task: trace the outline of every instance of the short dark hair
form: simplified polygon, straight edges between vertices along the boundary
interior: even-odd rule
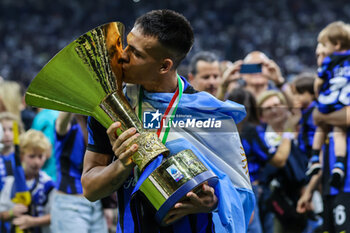
[[[251,93],[243,88],[234,88],[229,94],[227,99],[235,102],[245,106],[246,112],[247,114],[245,120],[250,123],[255,124],[259,124],[259,120],[258,116],[257,105],[255,98]]]
[[[307,92],[313,95],[315,94],[314,89],[314,83],[316,76],[317,78],[316,74],[312,73],[302,73],[298,75],[297,75],[293,81],[292,86],[293,90],[298,93],[301,94]]]
[[[210,63],[212,63],[219,60],[217,56],[213,53],[208,51],[202,51],[197,53],[192,57],[192,58],[189,65],[189,73],[193,74],[194,76],[197,72],[197,63],[200,61],[204,61]]]
[[[143,35],[157,38],[161,45],[170,50],[168,55],[172,59],[174,64],[175,69],[185,57],[192,47],[194,40],[194,34],[191,26],[188,20],[182,15],[174,11],[166,9],[161,10],[154,10],[147,13],[139,17],[136,21],[134,27],[140,27]]]

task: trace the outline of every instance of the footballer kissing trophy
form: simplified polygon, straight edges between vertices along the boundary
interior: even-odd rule
[[[25,98],[27,104],[38,107],[58,110],[92,116],[106,128],[116,121],[121,121],[121,126],[116,133],[119,135],[130,127],[135,127],[140,136],[128,145],[138,144],[138,150],[132,157],[133,162],[138,166],[141,172],[155,158],[161,154],[168,156],[169,151],[161,142],[156,133],[145,130],[121,90],[122,78],[122,69],[118,61],[123,51],[122,41],[124,30],[123,24],[118,22],[112,22],[91,30],[68,45],[49,61],[33,80],[28,88]],[[217,182],[217,176],[211,171],[207,169],[191,150],[184,150],[172,156],[167,157],[162,162],[140,186],[140,191],[144,193],[147,198],[156,210],[156,219],[161,225],[167,212],[178,202],[184,199],[187,192],[194,190],[206,181],[212,186]]]

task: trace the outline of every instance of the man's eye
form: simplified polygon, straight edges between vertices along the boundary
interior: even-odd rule
[[[137,57],[141,57],[141,54],[137,53],[139,52],[134,51],[134,55]]]

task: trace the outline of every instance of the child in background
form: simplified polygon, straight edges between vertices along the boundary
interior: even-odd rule
[[[15,154],[14,137],[13,128],[14,122],[17,122],[18,124],[19,133],[23,132],[23,127],[21,122],[19,118],[15,115],[9,112],[0,112],[0,124],[3,130],[3,134],[0,142],[2,145],[0,153],[0,217],[0,232],[9,232],[11,227],[10,223],[6,221],[14,216],[18,216],[23,213],[27,211],[27,207],[23,205],[16,205],[13,209],[11,202],[2,202],[2,197],[6,197],[5,192],[3,189],[8,190],[11,188],[13,182],[14,176],[13,176],[15,168]],[[11,185],[8,187],[9,183]]]
[[[298,139],[298,146],[301,151],[310,159],[312,155],[312,150],[313,138],[315,133],[316,127],[313,121],[312,113],[316,105],[314,89],[314,82],[317,76],[312,73],[300,73],[293,81],[291,87],[293,94],[293,108],[301,111],[301,118],[299,122]]]
[[[315,87],[315,93],[318,94],[318,110],[324,114],[339,110],[345,106],[350,105],[350,26],[340,21],[337,21],[330,24],[321,31],[318,36],[318,47],[323,47],[327,57],[325,57],[318,71],[319,78],[316,79],[314,87]],[[332,169],[330,181],[331,186],[339,189],[343,184],[344,179],[346,148],[346,132],[344,128],[338,127],[333,127],[332,129],[334,136],[336,161]],[[321,148],[325,140],[326,135],[331,129],[329,125],[322,125],[317,127],[312,148],[312,156],[307,174],[311,176],[317,173],[321,168],[319,156]]]
[[[1,113],[0,114],[0,124],[2,125],[3,131],[3,136],[1,142],[3,145],[2,151],[0,153],[1,156],[6,156],[13,155],[15,149],[13,141],[14,137],[13,132],[13,123],[15,120],[18,124],[19,128],[19,133],[23,132],[23,125],[20,120],[17,116],[9,112],[3,112]]]
[[[7,215],[8,219],[3,220],[12,220],[12,224],[19,227],[21,229],[31,229],[31,232],[40,233],[45,233],[50,232],[49,228],[50,220],[50,209],[53,192],[55,185],[49,176],[41,170],[42,167],[50,155],[51,145],[42,132],[31,129],[20,136],[20,155],[24,172],[25,172],[26,184],[30,191],[32,200],[29,210],[25,215],[23,211],[20,213],[14,214],[15,210],[18,206],[11,202],[11,193],[13,189],[14,179],[8,179],[7,182],[12,182],[12,184],[7,184],[2,191],[0,201],[10,203],[12,207]],[[5,187],[10,187],[10,189],[6,191]],[[0,203],[1,206],[4,203]]]

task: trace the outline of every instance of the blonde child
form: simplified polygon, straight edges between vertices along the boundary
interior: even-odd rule
[[[51,152],[51,144],[42,132],[31,129],[20,136],[20,156],[23,169],[25,174],[26,184],[31,194],[31,203],[26,213],[21,213],[13,214],[15,209],[20,205],[12,203],[10,192],[4,188],[1,194],[0,202],[7,202],[12,204],[8,220],[12,220],[12,224],[22,229],[30,229],[34,232],[50,232],[49,228],[50,220],[50,211],[51,201],[55,184],[47,174],[41,170],[41,169],[45,162],[49,157]],[[15,181],[12,178],[12,185],[7,184],[6,187],[13,187]],[[7,193],[6,197],[3,196]]]
[[[318,35],[318,44],[317,49],[322,48],[326,56],[319,67],[318,72],[318,77],[315,81],[315,93],[318,94],[318,102],[317,107],[320,112],[324,114],[339,110],[345,106],[350,105],[350,29],[348,25],[340,21],[336,21],[326,26]],[[319,157],[320,151],[325,139],[326,133],[332,130],[334,135],[336,160],[332,169],[330,181],[331,186],[339,189],[343,185],[345,174],[346,140],[346,129],[341,127],[332,127],[329,125],[321,125],[317,127],[312,148],[312,156],[307,173],[309,176],[316,174],[321,169],[321,165]]]

